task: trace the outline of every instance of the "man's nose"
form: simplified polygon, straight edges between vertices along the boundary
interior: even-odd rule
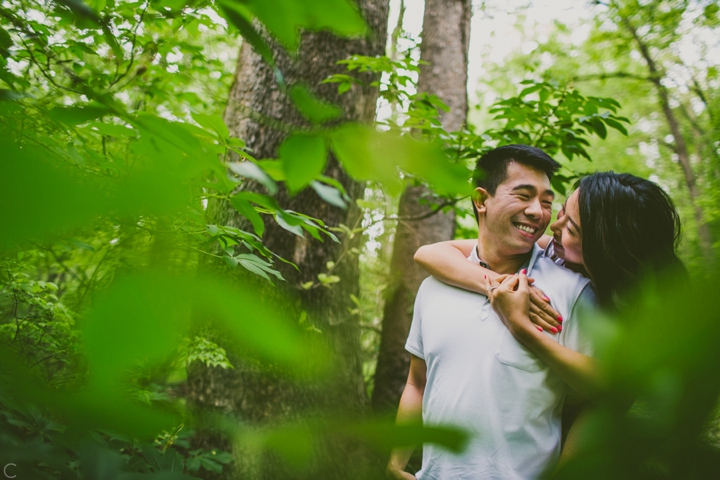
[[[532,200],[525,210],[525,214],[529,217],[536,218],[542,218],[543,214],[543,210],[542,205],[539,198],[534,198],[536,199]]]

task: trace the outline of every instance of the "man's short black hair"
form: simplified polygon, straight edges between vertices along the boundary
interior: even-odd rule
[[[476,165],[473,176],[475,186],[484,188],[490,195],[494,195],[497,188],[507,177],[507,166],[512,161],[535,168],[545,173],[550,180],[561,165],[539,148],[520,144],[512,144],[493,149],[481,156]]]

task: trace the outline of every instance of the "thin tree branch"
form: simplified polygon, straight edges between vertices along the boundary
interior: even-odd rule
[[[393,215],[387,218],[390,220],[403,221],[418,221],[426,219],[438,213],[445,207],[449,206],[453,206],[466,197],[462,197],[450,200],[447,200],[436,205],[434,205],[434,209],[428,212],[419,215],[413,216],[401,216]]]
[[[573,81],[582,81],[599,80],[603,80],[615,78],[628,78],[637,80],[648,81],[652,81],[651,77],[625,72],[612,72],[608,73],[592,74],[573,77]]]
[[[137,37],[137,31],[139,27],[143,22],[145,14],[149,6],[149,2],[146,2],[144,7],[136,24],[133,28],[132,33],[132,43],[129,62],[128,66],[124,73],[118,75],[120,67],[120,63],[118,62],[116,70],[113,81],[110,83],[109,87],[113,86],[128,74],[132,68],[135,58],[135,53]]]

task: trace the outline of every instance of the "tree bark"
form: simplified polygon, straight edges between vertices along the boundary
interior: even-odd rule
[[[194,365],[188,376],[190,406],[197,411],[212,411],[230,414],[251,427],[301,420],[325,412],[359,417],[366,410],[367,402],[361,368],[358,317],[349,313],[353,306],[349,294],[359,295],[359,272],[357,256],[342,254],[357,244],[359,237],[349,239],[340,237],[341,245],[326,238],[323,243],[297,236],[283,229],[273,220],[266,217],[263,243],[272,251],[296,264],[299,270],[280,262],[275,265],[287,281],[276,288],[266,288],[265,292],[271,301],[283,306],[297,319],[306,314],[308,321],[318,328],[336,356],[333,373],[322,380],[291,380],[280,372],[273,373],[231,356],[235,369],[227,370]],[[340,106],[344,112],[340,121],[371,122],[375,116],[377,89],[355,85],[351,91],[338,97],[336,84],[319,85],[329,75],[345,70],[337,62],[355,54],[374,56],[383,54],[386,41],[388,0],[358,0],[358,5],[371,32],[365,38],[341,39],[329,33],[303,33],[298,53],[293,57],[274,45],[277,64],[288,86],[302,81],[320,98]],[[312,126],[302,117],[276,82],[275,73],[248,44],[244,43],[241,49],[225,115],[225,121],[233,136],[243,139],[254,158],[277,158],[279,146],[292,129],[307,129]],[[361,470],[352,458],[358,450],[343,444],[315,455],[307,468],[291,468],[271,454],[248,451],[235,452],[235,467],[222,476],[226,478],[274,479],[283,478],[355,478],[350,472]],[[361,215],[354,200],[363,196],[364,184],[349,177],[334,158],[330,158],[323,174],[340,181],[353,201],[346,210],[331,206],[309,188],[292,197],[282,186],[276,198],[283,208],[307,214],[321,219],[330,227],[355,224]],[[220,225],[230,225],[249,230],[246,220],[226,202],[217,202],[208,206],[211,221]],[[301,289],[302,282],[317,281],[317,274],[327,272],[326,264],[330,261],[338,263],[332,273],[342,280],[330,288]],[[262,191],[262,187],[252,181],[243,189]],[[208,434],[203,443],[222,442]],[[375,78],[367,77],[367,85]]]
[[[693,209],[695,221],[698,229],[698,236],[702,252],[708,266],[714,264],[713,241],[709,226],[705,221],[702,208],[699,204],[700,194],[695,175],[692,169],[689,152],[678,121],[670,105],[668,89],[661,83],[663,78],[649,50],[648,46],[640,37],[635,28],[628,19],[623,17],[623,23],[635,40],[646,63],[650,74],[650,79],[656,88],[661,108],[675,142],[675,151],[678,157],[690,195],[690,201]]]
[[[388,294],[383,314],[381,342],[374,381],[372,405],[376,412],[395,412],[406,381],[409,365],[409,354],[403,349],[412,318],[414,300],[420,285],[427,274],[414,263],[413,258],[415,252],[420,246],[453,238],[455,227],[454,212],[432,214],[432,207],[422,201],[432,194],[426,186],[407,186],[400,199],[398,215],[400,219],[395,236],[391,264]],[[420,58],[430,64],[421,66],[418,89],[438,96],[450,107],[450,111],[443,114],[441,118],[444,129],[450,132],[460,130],[466,121],[467,111],[467,73],[471,10],[471,0],[426,0]]]

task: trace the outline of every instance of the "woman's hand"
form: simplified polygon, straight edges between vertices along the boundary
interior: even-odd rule
[[[529,288],[526,276],[524,284],[521,285],[518,275],[505,275],[500,280],[487,278],[487,285],[488,297],[494,309],[510,331],[516,337],[525,330],[530,328],[543,329],[539,326],[533,325],[529,316],[530,306],[531,305]]]
[[[548,297],[538,288],[532,285],[534,279],[526,277],[524,271],[519,275],[500,275],[493,278],[485,276],[486,290],[493,307],[506,324],[512,317],[517,323],[517,319],[528,319],[541,331],[545,330],[555,334],[562,330],[562,317],[550,306]],[[523,288],[519,290],[521,275],[525,279]],[[501,284],[504,291],[499,292]]]
[[[532,322],[543,329],[553,333],[557,333],[562,330],[562,317],[550,304],[550,299],[537,287],[533,285],[534,279],[527,277],[530,295],[530,304],[529,315]]]

